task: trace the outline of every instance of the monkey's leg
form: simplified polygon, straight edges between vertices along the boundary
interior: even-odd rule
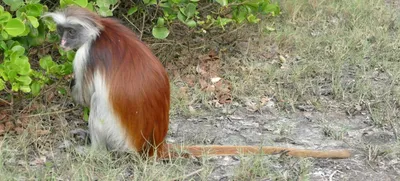
[[[104,120],[102,117],[103,106],[101,106],[100,102],[100,97],[95,93],[94,93],[91,98],[90,109],[89,120],[88,118],[89,125],[89,129],[91,141],[91,144],[92,148],[97,149],[105,149],[106,147],[105,136],[103,132],[105,130],[104,125]]]
[[[127,150],[127,140],[123,130],[120,126],[119,122],[117,118],[113,113],[109,101],[105,97],[105,96],[98,92],[94,92],[91,98],[89,120],[89,131],[90,131],[92,147],[96,149],[121,150]]]

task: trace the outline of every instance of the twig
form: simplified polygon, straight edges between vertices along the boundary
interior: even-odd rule
[[[223,36],[227,34],[230,34],[237,31],[245,26],[245,24],[242,25],[227,33],[224,33],[218,36],[217,38],[221,38]]]
[[[142,40],[142,38],[144,30],[145,21],[146,15],[144,12],[143,14],[142,26],[141,29],[140,40]]]
[[[202,168],[200,169],[195,171],[183,176],[172,179],[173,181],[181,179],[184,179],[199,173],[200,172],[204,170],[204,168]]]
[[[339,171],[337,170],[335,170],[329,177],[329,181],[332,181],[333,180],[333,176]]]
[[[393,135],[394,133],[395,140],[398,140],[398,136],[396,128],[393,122],[394,121],[389,121],[390,124],[393,130]]]
[[[51,112],[43,113],[36,114],[32,115],[22,116],[22,118],[27,118],[31,117],[42,116],[56,114],[64,113],[73,111],[74,110],[79,109],[77,108],[72,108],[70,109],[64,110]]]
[[[112,13],[120,4],[120,1],[118,1],[116,5],[111,9]]]
[[[1,98],[0,97],[0,101],[5,103],[11,106],[11,103]]]
[[[136,28],[136,30],[140,32],[142,34],[141,30],[132,22],[124,15],[122,14],[123,17],[135,28]]]

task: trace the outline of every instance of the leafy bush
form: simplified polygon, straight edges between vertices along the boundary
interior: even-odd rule
[[[59,42],[59,38],[55,32],[56,26],[52,20],[45,18],[40,18],[42,14],[49,11],[48,4],[41,4],[39,0],[3,0],[4,6],[0,5],[0,48],[3,53],[0,58],[4,60],[0,63],[0,91],[5,90],[9,93],[20,91],[34,95],[39,94],[43,85],[50,83],[53,76],[58,77],[67,75],[72,73],[72,61],[74,57],[74,51],[66,52],[58,49],[57,62],[53,60],[52,55],[38,55],[40,68],[37,70],[31,68],[33,58],[29,56],[28,52],[32,47],[41,46],[47,44],[56,46]],[[243,23],[246,21],[252,23],[256,23],[260,20],[257,15],[274,15],[279,14],[279,8],[277,4],[273,4],[268,0],[218,0],[210,2],[201,2],[198,0],[144,0],[140,3],[134,4],[125,12],[128,16],[138,12],[145,12],[146,8],[156,8],[162,11],[156,11],[157,18],[152,29],[152,33],[155,38],[162,39],[166,38],[169,34],[168,25],[177,21],[182,23],[201,32],[206,32],[208,28],[217,26],[223,28],[231,23]],[[130,1],[106,0],[59,0],[59,7],[52,7],[52,10],[65,7],[72,4],[87,8],[103,16],[112,16],[115,9],[121,4],[130,3]],[[217,7],[217,10],[207,14],[199,11],[209,6]]]

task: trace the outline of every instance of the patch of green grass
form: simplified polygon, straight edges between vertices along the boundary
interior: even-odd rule
[[[355,105],[364,104],[370,106],[362,108],[373,114],[373,124],[382,126],[399,116],[400,64],[400,55],[399,20],[396,8],[386,6],[384,1],[367,0],[363,1],[355,0],[348,1],[326,0],[322,1],[306,0],[285,0],[279,1],[283,14],[278,18],[272,19],[273,23],[264,20],[257,29],[263,34],[263,40],[252,40],[249,54],[244,54],[239,57],[225,60],[225,77],[232,81],[233,87],[233,94],[236,100],[242,100],[247,97],[258,99],[262,96],[267,95],[275,98],[280,108],[295,112],[298,105],[310,105],[318,110],[333,109],[345,110]],[[270,31],[265,27],[274,27],[276,31]],[[280,56],[284,57],[283,62]]]
[[[235,180],[259,180],[264,178],[268,178],[272,180],[307,180],[310,171],[312,167],[312,162],[308,159],[302,159],[286,157],[274,157],[256,156],[251,157],[245,157],[241,158],[241,163],[235,171]]]
[[[169,162],[164,163],[153,159],[144,160],[139,158],[136,154],[118,154],[107,152],[95,152],[86,147],[81,147],[82,149],[72,147],[65,150],[56,148],[42,149],[35,148],[35,146],[31,144],[32,140],[28,134],[12,137],[4,137],[0,144],[0,174],[3,180],[13,180],[50,179],[55,180],[59,179],[80,180],[173,180],[174,178],[183,179],[197,168],[198,172],[190,177],[204,178],[212,167],[205,161],[202,166],[194,165],[190,159],[175,159]]]

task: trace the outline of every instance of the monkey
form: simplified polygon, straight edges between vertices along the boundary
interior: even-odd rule
[[[41,17],[51,17],[56,24],[57,32],[61,39],[60,47],[67,51],[77,50],[73,61],[74,79],[71,90],[72,97],[75,102],[90,108],[88,123],[91,145],[95,149],[102,149],[114,151],[134,151],[142,155],[149,157],[167,158],[175,154],[177,149],[199,158],[206,150],[210,156],[216,155],[227,156],[243,153],[248,154],[262,153],[266,154],[285,153],[289,155],[300,157],[331,158],[349,158],[351,153],[347,150],[322,151],[277,147],[240,146],[208,145],[181,146],[164,143],[167,134],[169,125],[170,97],[170,83],[166,70],[159,59],[155,56],[147,45],[138,38],[134,32],[114,18],[100,16],[90,10],[77,6],[71,5],[62,10],[46,13]]]

